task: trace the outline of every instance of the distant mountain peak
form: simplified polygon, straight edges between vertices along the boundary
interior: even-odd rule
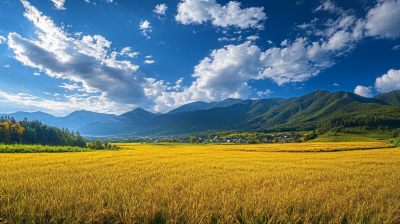
[[[124,113],[118,116],[123,117],[135,115],[154,115],[154,114],[150,112],[139,107],[131,111]]]
[[[326,90],[316,90],[310,93],[311,94],[319,94],[323,93],[327,94],[332,93],[330,91]]]
[[[244,99],[236,98],[227,98],[225,99],[219,102],[222,102],[235,100],[242,100]]]
[[[138,111],[143,112],[144,111],[149,112],[139,107],[131,111]]]
[[[206,103],[208,102],[198,101],[194,102],[183,105],[168,112],[165,114],[170,114],[182,112],[191,112],[199,110],[206,110],[211,109],[217,107],[227,107],[243,101],[242,99],[241,99],[228,98],[221,101],[212,102]]]

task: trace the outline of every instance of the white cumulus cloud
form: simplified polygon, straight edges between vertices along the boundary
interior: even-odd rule
[[[31,21],[37,29],[37,40],[30,40],[22,37],[16,33],[10,33],[8,36],[8,46],[14,51],[16,59],[25,65],[30,67],[39,69],[51,77],[65,79],[76,83],[80,83],[82,89],[90,93],[97,92],[101,93],[101,96],[96,96],[98,99],[111,101],[117,103],[133,104],[138,103],[146,98],[143,87],[147,82],[143,74],[136,72],[139,66],[133,65],[128,61],[120,61],[115,59],[115,55],[122,53],[111,52],[110,48],[111,42],[99,35],[89,36],[85,36],[80,39],[76,39],[55,25],[51,19],[40,12],[27,1],[21,0],[26,10],[24,16]],[[135,56],[129,53],[130,48],[126,48],[121,52],[130,56]]]
[[[152,60],[145,60],[144,63],[147,64],[152,64],[156,61]]]
[[[224,37],[222,38],[218,38],[218,41],[234,41],[237,39],[235,38],[230,38]]]
[[[172,88],[172,89],[177,90],[179,90],[182,86],[182,82],[184,78],[183,77],[178,80],[177,81],[175,84],[177,84],[173,87]]]
[[[144,30],[149,29],[151,29],[150,22],[149,23],[146,19],[144,22],[143,20],[140,24],[140,29]]]
[[[64,8],[64,4],[66,0],[50,0],[53,2],[57,9],[62,10],[66,9]]]
[[[66,9],[64,7],[65,0],[51,0],[54,4],[58,10],[62,10]]]
[[[167,108],[175,107],[187,103],[200,100],[205,101],[216,101],[224,99],[228,97],[237,98],[247,98],[251,93],[251,86],[247,85],[249,80],[271,79],[279,85],[291,82],[300,82],[308,80],[309,78],[318,74],[321,70],[329,67],[333,64],[329,57],[322,58],[320,54],[324,55],[328,52],[321,49],[321,45],[317,43],[311,43],[305,38],[298,38],[294,42],[283,48],[273,47],[263,52],[260,48],[249,41],[239,45],[229,45],[217,50],[213,50],[211,54],[195,66],[195,73],[191,76],[197,79],[188,87],[183,87],[181,92],[166,92],[156,97],[157,110],[163,111]],[[315,52],[320,50],[322,53]]]
[[[0,35],[0,44],[2,44],[2,43],[7,41],[8,40],[4,37]]]
[[[260,97],[264,96],[268,96],[273,93],[275,92],[273,91],[272,91],[269,89],[267,89],[267,90],[263,92],[261,91],[257,91],[256,94]]]
[[[378,0],[377,5],[373,8],[369,10],[366,19],[365,27],[366,31],[365,34],[368,36],[375,36],[379,38],[395,38],[399,37],[400,33],[400,1],[396,0]]]
[[[394,90],[400,90],[400,70],[394,70],[392,69],[388,71],[388,73],[383,75],[383,76],[377,78],[375,84],[375,88],[380,92],[388,92]]]
[[[255,41],[255,40],[259,39],[259,36],[257,35],[254,35],[246,37],[247,40]]]
[[[139,24],[139,29],[142,30],[142,34],[148,38],[149,39],[150,39],[150,35],[149,37],[148,32],[152,32],[152,27],[150,25],[150,21],[149,23],[146,19],[145,21],[141,21],[140,26]]]
[[[370,98],[373,97],[372,91],[372,87],[368,87],[360,86],[360,85],[355,88],[354,93],[361,96]]]
[[[261,22],[267,19],[267,18],[263,7],[258,7],[242,8],[240,2],[232,1],[228,2],[225,6],[222,6],[215,1],[217,0],[182,0],[178,5],[178,13],[175,18],[179,22],[183,24],[201,24],[205,22],[209,21],[215,26],[225,27],[232,26],[238,27],[242,29],[253,28],[262,30],[265,26]]]
[[[165,15],[165,13],[168,8],[166,4],[158,4],[160,5],[156,5],[155,9],[153,11],[158,14]]]

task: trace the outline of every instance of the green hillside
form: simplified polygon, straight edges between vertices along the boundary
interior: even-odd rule
[[[272,108],[280,104],[284,100],[279,98],[271,98],[273,99],[253,100],[246,100],[229,107],[220,107],[207,110],[199,110],[191,112],[185,112],[161,115],[153,119],[137,132],[139,135],[162,135],[179,134],[194,133],[216,129],[223,129],[227,128],[231,129],[238,128],[238,125],[247,122],[248,119],[263,114]]]
[[[297,130],[309,130],[314,129],[322,125],[326,119],[335,116],[336,114],[368,111],[373,108],[378,108],[388,104],[380,100],[362,97],[353,93],[341,91],[330,93],[326,91],[317,91],[301,97],[290,104],[286,104],[276,108],[250,122],[253,122],[253,127],[255,124],[259,125],[259,130],[266,130],[273,131],[284,130],[288,131]]]
[[[206,103],[207,102],[202,102],[200,101],[187,104],[186,104],[168,112],[167,114],[170,114],[182,112],[190,112],[198,110],[205,110],[217,107],[226,107],[240,102],[244,100],[240,99],[237,99],[229,98],[222,101]]]
[[[381,94],[373,98],[380,100],[381,100],[391,105],[395,105],[400,106],[400,90],[395,90],[390,92]]]
[[[200,110],[189,112],[160,115],[152,120],[136,133],[140,135],[164,135],[197,133],[212,130],[225,130],[275,132],[276,131],[301,131],[312,130],[323,127],[328,128],[339,126],[351,127],[358,126],[366,126],[377,127],[381,125],[393,127],[400,127],[400,108],[395,101],[398,91],[387,93],[374,98],[367,98],[348,92],[340,91],[332,93],[325,90],[319,90],[300,97],[287,99],[276,98],[257,100],[246,100],[228,107],[218,108],[214,108],[207,110]]]

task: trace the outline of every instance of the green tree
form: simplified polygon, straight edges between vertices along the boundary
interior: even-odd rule
[[[96,149],[98,150],[103,149],[103,146],[100,140],[97,139],[94,143],[95,150]]]
[[[0,130],[0,142],[6,143],[10,141],[10,131],[9,124],[8,122],[4,122],[0,124],[1,129]]]
[[[23,139],[23,134],[25,130],[20,124],[20,123],[16,122],[18,123],[13,124],[11,127],[11,138],[12,142],[16,142],[21,143]]]
[[[78,134],[74,143],[76,145],[74,146],[82,147],[86,147],[87,145],[86,141],[82,136]]]
[[[190,137],[190,142],[192,143],[196,143],[197,142],[197,138],[195,137]]]
[[[34,128],[27,127],[24,132],[24,134],[23,138],[25,143],[30,144],[35,144],[37,141],[37,136],[36,132]]]
[[[257,144],[261,142],[257,139],[255,138],[253,138],[247,143],[252,144]]]

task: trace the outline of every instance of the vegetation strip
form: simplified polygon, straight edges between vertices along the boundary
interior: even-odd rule
[[[0,144],[0,153],[54,153],[75,152],[88,152],[93,151],[92,149],[79,147],[65,146],[52,146],[32,145],[18,145],[20,144],[12,145],[8,145]]]

